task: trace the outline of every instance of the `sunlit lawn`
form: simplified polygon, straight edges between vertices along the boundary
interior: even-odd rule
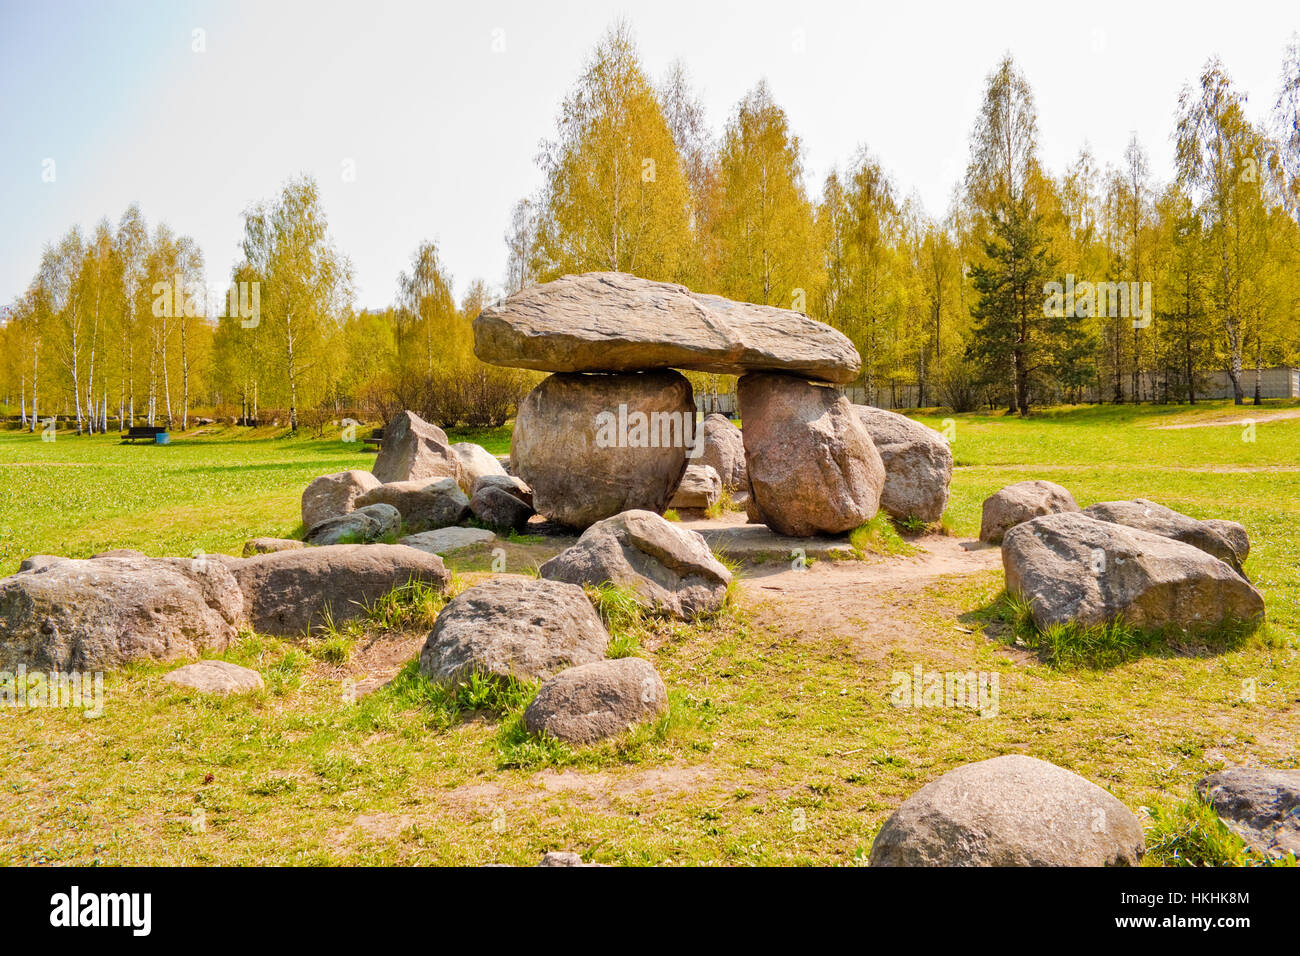
[[[1153,655],[1105,670],[1057,670],[970,627],[971,613],[994,601],[1001,574],[989,572],[942,581],[896,606],[887,625],[919,635],[918,643],[878,650],[853,632],[839,634],[748,600],[713,623],[632,628],[632,644],[655,663],[670,688],[671,716],[654,728],[583,754],[522,744],[511,734],[512,716],[476,711],[449,721],[423,681],[410,674],[358,704],[345,701],[342,667],[323,652],[322,643],[245,637],[224,656],[262,671],[269,689],[253,698],[210,700],[164,685],[165,664],[108,675],[104,716],[91,721],[70,710],[0,710],[0,863],[535,863],[544,850],[562,848],[608,863],[851,864],[864,861],[876,830],[897,803],[935,776],[971,760],[1017,751],[1051,760],[1108,787],[1129,807],[1181,805],[1206,770],[1247,761],[1295,767],[1300,733],[1299,608],[1300,419],[1259,424],[1251,443],[1236,426],[1155,432],[1151,424],[1232,411],[1219,402],[1196,410],[1081,408],[1023,420],[977,415],[953,417],[956,460],[949,524],[963,537],[977,532],[981,499],[1010,481],[1042,476],[1067,486],[1082,503],[1143,495],[1194,515],[1233,518],[1248,526],[1254,546],[1247,569],[1265,595],[1272,623],[1241,646],[1221,653]],[[163,447],[119,447],[110,440],[0,435],[5,572],[30,552],[85,554],[111,547],[137,547],[154,554],[237,550],[247,536],[292,532],[302,488],[315,474],[372,464],[373,457],[335,439],[240,437],[230,429]],[[892,672],[924,668],[996,671],[1002,692],[997,717],[948,708],[897,710],[888,703]],[[484,444],[504,452],[509,438],[496,432]],[[423,632],[408,634],[414,656]]]

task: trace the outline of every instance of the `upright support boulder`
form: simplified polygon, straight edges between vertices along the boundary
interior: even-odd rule
[[[739,378],[738,394],[751,499],[751,513],[778,533],[795,536],[844,533],[875,516],[885,482],[885,469],[880,455],[847,399],[833,389],[793,375],[777,373],[751,373]]]
[[[693,438],[695,408],[691,386],[683,375],[669,369],[635,374],[555,374],[542,381],[519,405],[511,448],[512,472],[531,486],[535,511],[562,524],[581,529],[599,520],[632,508],[660,512],[666,508],[686,468],[688,448]]]

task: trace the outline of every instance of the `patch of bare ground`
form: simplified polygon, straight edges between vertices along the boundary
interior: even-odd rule
[[[861,656],[879,660],[895,649],[910,651],[932,648],[933,640],[916,612],[926,590],[956,578],[1000,568],[1000,549],[933,533],[911,541],[919,549],[916,554],[859,561],[819,561],[799,571],[785,565],[758,567],[740,582],[743,597],[754,604],[760,620],[777,624],[781,629],[813,639],[847,639]]]
[[[1257,424],[1271,421],[1300,418],[1300,409],[1289,409],[1255,415],[1246,415],[1242,417],[1218,417],[1189,422],[1181,422],[1169,424],[1147,426],[1154,430],[1179,430],[1192,428],[1222,426],[1243,426],[1253,423]],[[1240,412],[1231,413],[1240,416]]]

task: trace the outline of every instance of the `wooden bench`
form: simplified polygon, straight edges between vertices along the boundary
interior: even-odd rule
[[[133,443],[139,440],[155,441],[158,434],[166,434],[166,428],[158,426],[136,426],[134,425],[129,427],[128,431],[122,436],[122,443]]]
[[[363,439],[363,445],[366,451],[372,448],[377,452],[381,448],[383,441],[383,427],[373,429],[370,436]]]

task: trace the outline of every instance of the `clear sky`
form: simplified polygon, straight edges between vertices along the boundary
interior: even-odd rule
[[[434,239],[460,293],[478,276],[499,287],[506,263],[503,240],[512,204],[540,184],[534,157],[587,53],[613,19],[625,17],[636,32],[643,61],[656,81],[678,56],[691,73],[716,133],[746,89],[765,76],[805,146],[809,190],[816,193],[826,172],[866,143],[882,160],[904,193],[916,190],[930,213],[941,216],[965,167],[968,137],[988,70],[1009,49],[1033,85],[1039,110],[1042,157],[1054,172],[1063,169],[1086,139],[1101,163],[1118,162],[1132,130],[1149,149],[1156,178],[1168,178],[1172,159],[1170,136],[1178,92],[1217,53],[1259,119],[1275,101],[1284,46],[1300,25],[1300,2],[973,3],[658,0],[634,3],[590,2],[57,2],[1,0],[0,302],[22,292],[36,269],[42,247],[76,223],[87,229],[137,200],[151,225],[161,219],[198,240],[206,256],[209,284],[226,282],[242,232],[242,211],[300,171],[317,176],[335,243],[354,263],[359,306],[380,307],[392,301],[397,276],[422,238]]]

